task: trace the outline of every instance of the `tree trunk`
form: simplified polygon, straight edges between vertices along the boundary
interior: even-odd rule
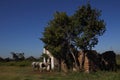
[[[75,63],[75,67],[78,71],[79,69],[77,63],[76,58],[74,54],[71,50],[70,48],[70,52],[72,55]]]
[[[58,71],[61,72],[61,61],[63,60],[59,59],[58,60],[58,64],[59,62],[58,67]]]
[[[79,67],[80,71],[83,71],[84,67],[85,57],[85,53],[82,49],[82,51],[80,51],[79,62],[80,66]]]

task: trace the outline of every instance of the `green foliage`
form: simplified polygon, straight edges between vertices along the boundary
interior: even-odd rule
[[[54,15],[54,19],[53,20],[49,22],[48,26],[45,28],[45,32],[43,33],[44,37],[40,39],[45,43],[45,47],[52,53],[53,53],[54,56],[57,57],[57,58],[63,56],[61,52],[62,52],[63,48],[65,47],[63,43],[65,43],[66,37],[67,33],[66,35],[66,30],[68,26],[69,22],[69,18],[65,12],[61,12],[60,14],[60,12],[56,12]],[[59,53],[59,56],[58,55]]]
[[[25,53],[19,53],[11,52],[12,55],[14,60],[18,61],[19,60],[24,60],[25,59],[24,54]]]
[[[47,59],[50,57],[46,54],[42,53],[41,57],[43,58],[44,57]]]
[[[90,49],[96,45],[97,45],[98,41],[98,36],[102,36],[106,30],[105,25],[105,23],[103,19],[100,19],[101,13],[101,11],[96,9],[92,9],[90,4],[87,4],[87,5],[80,7],[79,8],[72,17],[73,19],[74,26],[78,28],[78,29],[75,30],[76,34],[78,37],[75,38],[76,44],[79,48],[84,49]]]

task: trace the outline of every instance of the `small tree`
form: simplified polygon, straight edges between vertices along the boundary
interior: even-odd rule
[[[13,60],[18,61],[19,60],[18,56],[15,52],[11,52],[13,59]]]
[[[24,54],[25,53],[19,53],[11,52],[12,56],[15,61],[22,60],[24,60],[25,59]]]
[[[24,54],[25,53],[17,53],[18,55],[19,60],[24,60],[25,59]]]

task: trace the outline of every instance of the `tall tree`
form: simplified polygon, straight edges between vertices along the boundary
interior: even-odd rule
[[[105,24],[104,20],[100,18],[101,14],[101,11],[96,9],[92,9],[90,4],[86,4],[88,5],[84,5],[77,10],[73,16],[73,23],[76,28],[76,30],[74,30],[78,33],[76,33],[77,37],[75,39],[76,46],[80,48],[80,49],[87,50],[91,50],[93,46],[94,48],[95,44],[96,46],[98,42],[98,37],[103,35],[106,30]]]
[[[70,20],[66,13],[65,12],[61,12],[60,14],[60,12],[56,12],[54,15],[54,19],[49,22],[47,27],[46,27],[44,32],[43,35],[44,35],[43,38],[40,39],[45,43],[45,47],[59,60],[59,63],[60,65],[62,60],[66,60],[66,55],[69,55],[65,53],[67,53],[67,46],[64,45],[66,45],[66,41],[67,37],[66,36],[68,35],[65,33],[69,31],[65,31],[69,29],[67,27],[69,26]]]
[[[92,9],[90,5],[91,4],[87,4],[80,7],[78,9],[72,16],[68,16],[65,12],[56,12],[54,15],[54,16],[53,20],[50,21],[45,29],[44,34],[43,32],[43,37],[41,39],[45,44],[45,46],[59,61],[64,60],[67,65],[69,66],[69,63],[71,66],[74,61],[77,66],[76,55],[77,55],[76,50],[80,50],[80,49],[84,50],[88,50],[97,45],[98,41],[98,36],[102,36],[105,31],[106,30],[104,20],[100,19],[101,11],[96,9]]]

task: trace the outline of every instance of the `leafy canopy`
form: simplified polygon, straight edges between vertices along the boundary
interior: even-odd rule
[[[100,18],[101,14],[101,11],[96,9],[92,8],[90,4],[89,4],[79,7],[77,11],[71,16],[69,16],[65,13],[67,12],[56,12],[54,15],[54,17],[48,24],[45,28],[44,32],[43,33],[43,37],[41,39],[45,44],[45,46],[56,58],[67,59],[69,54],[66,53],[70,53],[70,48],[78,50],[80,49],[84,50],[93,49],[91,48],[98,44],[98,37],[103,35],[106,30],[105,25],[105,24],[104,20]]]
[[[73,17],[73,23],[76,28],[75,32],[76,32],[77,37],[75,39],[76,46],[77,46],[82,49],[90,49],[96,45],[97,45],[98,41],[98,37],[103,35],[106,30],[105,25],[105,24],[104,20],[100,18],[101,15],[101,11],[96,9],[92,9],[90,5],[91,4],[88,4],[85,6],[80,7],[72,17]]]

